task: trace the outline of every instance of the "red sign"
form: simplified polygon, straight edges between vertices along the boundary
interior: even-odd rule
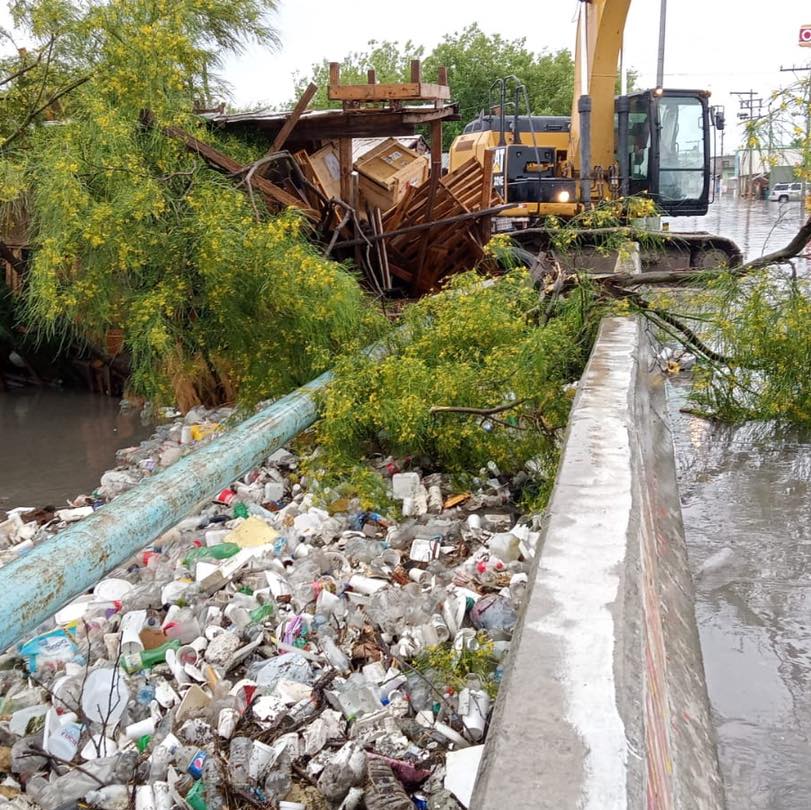
[[[811,25],[805,25],[800,28],[799,39],[799,45],[805,47],[811,47]]]

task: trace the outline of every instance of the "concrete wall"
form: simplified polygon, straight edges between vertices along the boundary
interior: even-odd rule
[[[687,563],[671,439],[665,409],[663,383],[652,366],[650,346],[638,319],[606,318],[575,400],[541,546],[530,578],[531,590],[520,622],[492,722],[471,806],[472,810],[619,810],[626,807],[660,810],[702,810],[724,806],[693,605],[693,591]]]

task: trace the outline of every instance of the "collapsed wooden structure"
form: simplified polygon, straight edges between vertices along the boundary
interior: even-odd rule
[[[501,201],[492,188],[492,160],[470,161],[455,172],[442,176],[442,123],[459,120],[458,107],[451,103],[446,70],[440,67],[436,82],[424,82],[420,61],[413,60],[409,82],[378,84],[374,71],[368,71],[366,84],[341,84],[339,64],[331,63],[327,98],[341,108],[313,111],[305,110],[318,88],[311,83],[291,113],[259,112],[228,115],[221,112],[205,115],[211,126],[233,133],[260,137],[268,143],[268,154],[251,167],[238,166],[206,145],[196,149],[193,139],[184,133],[171,132],[206,161],[234,177],[249,193],[258,192],[272,209],[285,205],[297,205],[316,226],[316,235],[330,255],[355,261],[373,290],[382,294],[398,288],[415,297],[435,288],[447,276],[472,268],[481,258],[490,234],[490,220]],[[405,147],[396,138],[415,135],[420,130],[429,131],[429,153],[425,157]],[[353,141],[370,138],[373,145],[363,154],[353,156]]]
[[[262,111],[229,115],[221,108],[200,114],[212,128],[265,141],[267,154],[249,166],[178,127],[164,127],[163,134],[182,143],[186,149],[232,179],[255,204],[259,199],[270,212],[292,207],[299,209],[312,225],[313,238],[322,244],[327,255],[353,262],[362,272],[370,289],[379,294],[396,293],[417,296],[437,287],[447,276],[472,268],[481,258],[490,234],[490,218],[499,211],[500,198],[492,189],[492,161],[487,156],[484,167],[474,158],[454,172],[443,176],[442,159],[443,123],[460,119],[457,105],[451,103],[446,70],[440,67],[436,82],[424,82],[420,61],[412,61],[410,81],[382,84],[370,70],[365,84],[341,84],[339,64],[331,64],[327,96],[335,109],[307,110],[318,88],[310,83],[291,112]],[[7,236],[0,240],[0,258],[9,288],[19,290],[28,246],[18,240],[12,245]],[[151,115],[145,111],[141,125],[154,126]]]

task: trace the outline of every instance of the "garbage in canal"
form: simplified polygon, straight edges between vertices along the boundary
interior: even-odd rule
[[[431,510],[417,508],[410,517],[372,512],[306,478],[297,455],[283,450],[211,500],[55,615],[49,627],[0,658],[0,795],[16,808],[39,807],[48,810],[88,806],[104,810],[143,810],[253,808],[402,810],[467,806],[538,533],[534,518],[519,519],[504,493],[511,481],[484,469],[476,489],[463,495],[442,474],[425,475],[406,460],[385,460],[374,466],[388,478],[390,504],[432,503]],[[104,499],[158,468],[176,444],[179,456],[187,452],[188,422],[179,419],[150,442],[121,453],[122,467],[103,478]],[[13,512],[6,524],[6,559],[76,518],[69,512],[23,534],[25,512]],[[92,507],[103,500],[99,490],[74,509]]]

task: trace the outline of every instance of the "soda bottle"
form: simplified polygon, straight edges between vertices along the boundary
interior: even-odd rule
[[[166,654],[169,649],[177,650],[181,645],[180,640],[174,640],[152,650],[145,650],[140,652],[122,656],[121,661],[121,666],[128,674],[132,674],[141,670],[150,668],[166,661]]]
[[[183,565],[188,568],[193,564],[203,559],[210,559],[223,560],[232,557],[240,551],[240,546],[234,543],[220,543],[220,544],[208,547],[204,546],[193,549],[183,560]]]

